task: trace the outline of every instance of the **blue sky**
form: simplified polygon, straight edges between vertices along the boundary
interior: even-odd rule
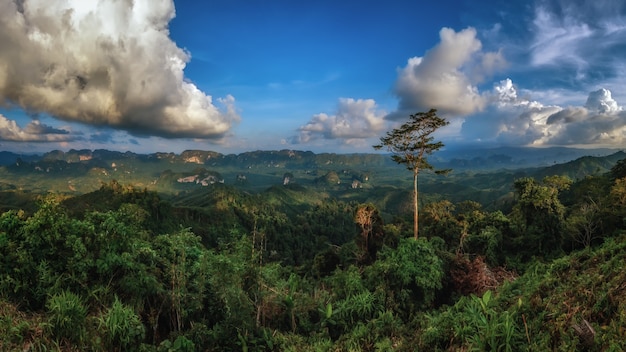
[[[320,152],[373,152],[372,147],[385,132],[406,120],[410,114],[434,108],[452,123],[437,135],[448,146],[558,146],[623,148],[626,139],[625,82],[626,70],[626,5],[622,0],[576,1],[482,1],[478,7],[476,1],[321,1],[267,0],[191,1],[142,0],[129,1],[27,0],[0,3],[0,149],[19,152],[102,148],[139,152],[180,152],[189,148],[231,153],[253,150],[293,149]]]

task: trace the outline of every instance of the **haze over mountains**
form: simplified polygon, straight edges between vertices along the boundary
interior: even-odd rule
[[[75,162],[93,160],[100,160],[104,161],[110,158],[131,157],[141,159],[161,159],[173,161],[194,162],[200,164],[231,165],[253,161],[258,162],[288,162],[292,165],[312,165],[325,158],[336,159],[347,165],[361,162],[366,154],[368,160],[384,163],[388,156],[384,154],[364,153],[341,154],[329,153],[314,153],[310,151],[285,150],[275,151],[252,151],[235,154],[224,154],[213,151],[187,150],[179,154],[173,153],[160,153],[142,154],[130,152],[121,152],[104,149],[92,150],[86,149],[76,150],[72,149],[66,152],[56,150],[45,153],[18,153],[7,151],[0,151],[0,166],[13,165],[19,159],[26,162],[55,161]],[[428,158],[437,165],[463,169],[467,168],[488,169],[500,168],[541,167],[568,162],[584,156],[603,157],[617,152],[623,149],[611,149],[607,148],[587,149],[561,147],[539,148],[521,147],[475,148],[445,148]]]

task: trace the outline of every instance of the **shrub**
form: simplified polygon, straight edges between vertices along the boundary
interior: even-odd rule
[[[46,304],[51,332],[56,341],[66,340],[76,344],[83,344],[85,335],[85,322],[87,314],[87,310],[83,303],[83,300],[77,295],[69,291],[64,290],[49,297]]]
[[[116,298],[112,305],[99,319],[99,328],[103,331],[104,341],[108,350],[115,351],[134,351],[138,349],[144,337],[145,331],[140,319],[132,308],[124,305]]]
[[[418,310],[431,307],[434,303],[437,291],[441,289],[444,276],[443,263],[436,253],[431,243],[422,239],[417,240],[404,238],[400,242],[396,249],[385,247],[380,253],[379,258],[366,272],[369,284],[374,289],[384,292],[385,298],[385,308],[390,308],[406,316],[410,316]]]

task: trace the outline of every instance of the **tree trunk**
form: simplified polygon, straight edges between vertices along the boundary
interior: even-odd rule
[[[414,174],[413,178],[414,184],[414,195],[413,199],[414,207],[414,239],[417,240],[418,238],[418,173],[417,170]]]

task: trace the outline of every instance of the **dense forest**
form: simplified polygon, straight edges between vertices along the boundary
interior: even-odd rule
[[[611,163],[607,172],[575,170],[558,165],[530,171],[503,171],[497,174],[460,172],[455,183],[434,177],[424,186],[420,204],[420,238],[413,240],[412,213],[400,204],[411,198],[408,182],[379,188],[372,198],[351,189],[331,192],[343,175],[326,171],[296,177],[310,177],[311,183],[280,183],[261,190],[218,183],[165,196],[161,189],[110,178],[90,192],[28,192],[7,185],[2,190],[0,225],[0,351],[30,351],[464,351],[621,351],[626,349],[626,271],[626,158]],[[490,183],[472,199],[461,199],[467,183]],[[159,179],[187,177],[171,171],[158,174]],[[19,175],[22,166],[17,165],[7,170]],[[296,174],[280,171],[283,178]]]

